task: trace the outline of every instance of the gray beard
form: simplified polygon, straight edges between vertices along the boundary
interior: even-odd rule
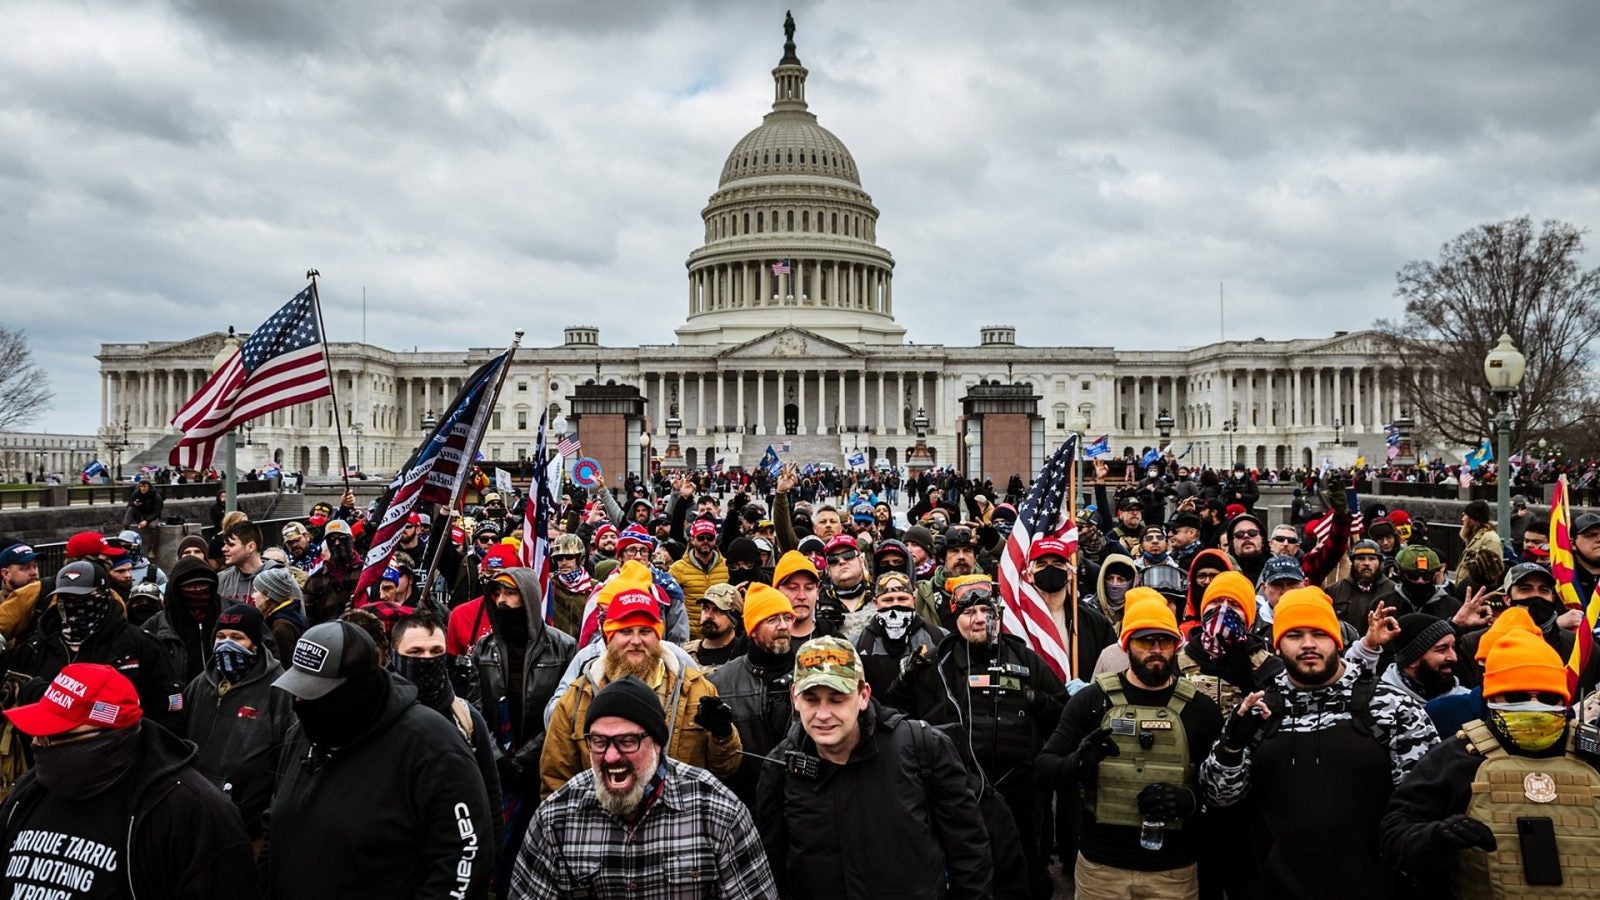
[[[632,815],[642,803],[649,778],[643,772],[653,773],[660,765],[659,749],[650,759],[648,766],[642,766],[635,770],[634,784],[625,792],[617,792],[607,788],[602,767],[592,765],[592,770],[595,777],[594,787],[597,800],[603,809],[619,817],[626,817]]]

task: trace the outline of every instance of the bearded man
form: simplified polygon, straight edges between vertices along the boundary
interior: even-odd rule
[[[776,898],[778,891],[748,809],[708,771],[669,759],[670,730],[656,691],[637,677],[621,676],[595,693],[584,714],[581,736],[590,764],[539,806],[518,855],[508,897],[541,900],[583,895],[598,898],[675,895]]]
[[[670,758],[707,769],[723,779],[732,776],[739,766],[741,745],[731,710],[717,695],[717,691],[703,671],[662,647],[664,629],[660,604],[653,593],[636,586],[618,592],[608,605],[601,630],[606,645],[603,653],[585,665],[552,711],[540,759],[541,795],[547,798],[584,768],[586,713],[601,689],[615,680],[631,676],[649,687],[667,718],[667,728],[661,744]]]

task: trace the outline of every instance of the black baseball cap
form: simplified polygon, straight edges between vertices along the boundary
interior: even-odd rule
[[[300,637],[293,650],[291,667],[274,681],[274,686],[284,690],[301,700],[318,700],[346,682],[350,677],[378,671],[378,650],[371,637],[359,627],[348,622],[334,621],[313,626]]]

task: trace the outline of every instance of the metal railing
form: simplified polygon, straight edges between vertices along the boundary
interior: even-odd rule
[[[66,542],[51,543],[31,545],[39,555],[38,561],[40,578],[48,584],[64,563]],[[282,542],[281,532],[283,527],[292,521],[305,522],[301,517],[289,518],[260,519],[255,522],[262,534],[262,549],[281,546]],[[215,526],[205,525],[195,532],[209,541],[219,531]]]
[[[59,507],[64,492],[66,506],[124,505],[135,488],[130,484],[116,485],[87,485],[24,487],[13,489],[0,488],[0,509],[15,509]],[[222,488],[221,482],[197,482],[173,485],[159,485],[154,488],[167,500],[205,499],[215,497]],[[237,489],[241,496],[268,493],[275,491],[275,480],[241,481]]]

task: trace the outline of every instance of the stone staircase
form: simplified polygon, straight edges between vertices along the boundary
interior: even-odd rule
[[[137,473],[140,467],[145,465],[164,466],[168,464],[170,453],[180,439],[181,435],[176,433],[170,433],[162,436],[156,443],[124,460],[123,465],[124,473]]]
[[[803,466],[809,463],[830,465],[840,467],[845,466],[845,458],[840,449],[840,436],[834,434],[818,435],[770,435],[747,435],[746,444],[750,466],[760,459],[769,443],[776,449],[780,458],[787,463],[792,462]],[[790,446],[787,452],[783,446],[785,442]]]

